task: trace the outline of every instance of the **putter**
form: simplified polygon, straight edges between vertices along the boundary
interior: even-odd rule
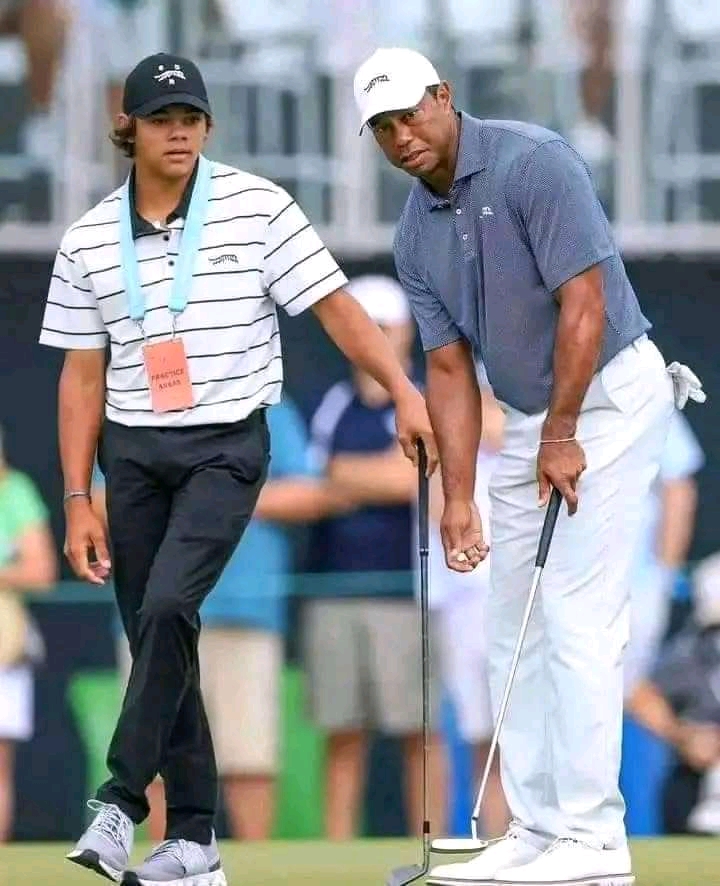
[[[488,754],[471,819],[471,836],[467,838],[438,838],[432,842],[432,852],[455,854],[464,854],[478,852],[486,848],[490,841],[478,838],[478,825],[481,808],[500,734],[508,705],[511,690],[528,627],[534,601],[549,550],[551,540],[559,512],[562,498],[557,489],[553,489],[549,501],[538,546],[532,583],[503,695]]]
[[[386,886],[406,886],[427,875],[430,865],[429,785],[428,774],[429,746],[430,688],[429,661],[429,607],[428,584],[429,528],[429,489],[427,475],[427,456],[423,441],[418,440],[418,508],[421,630],[422,662],[422,743],[423,747],[422,768],[422,792],[423,814],[422,843],[423,854],[422,863],[392,869],[386,881]]]

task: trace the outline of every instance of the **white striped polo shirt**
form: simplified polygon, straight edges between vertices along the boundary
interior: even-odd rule
[[[179,426],[236,422],[259,408],[279,402],[284,377],[276,305],[295,316],[348,281],[296,202],[272,181],[214,162],[207,212],[185,310],[176,319],[176,333],[184,339],[195,405],[186,411],[155,413],[152,409],[142,352],[143,336],[139,326],[131,319],[121,271],[120,224],[121,189],[112,193],[67,230],[55,260],[39,343],[71,350],[111,348],[106,377],[106,415],[109,420],[132,426]],[[143,328],[148,342],[158,342],[171,336],[172,318],[168,305],[189,193],[165,225],[154,228],[135,219],[133,226],[141,287],[147,304]]]

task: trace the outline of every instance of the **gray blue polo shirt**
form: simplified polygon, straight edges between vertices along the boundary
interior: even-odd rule
[[[409,297],[426,352],[465,337],[484,365],[497,398],[528,415],[548,408],[553,381],[552,364],[559,305],[553,294],[566,281],[597,263],[603,268],[605,300],[605,332],[599,367],[651,327],[641,311],[589,173],[580,155],[558,134],[538,126],[514,121],[484,121],[462,113],[459,151],[454,183],[448,197],[437,195],[418,179],[412,188],[396,230],[394,252],[397,274]]]

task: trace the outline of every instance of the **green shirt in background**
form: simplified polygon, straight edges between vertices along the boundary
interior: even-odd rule
[[[0,567],[8,564],[16,557],[18,541],[27,530],[35,526],[45,524],[49,517],[48,510],[35,485],[28,475],[16,470],[9,470],[0,480]]]

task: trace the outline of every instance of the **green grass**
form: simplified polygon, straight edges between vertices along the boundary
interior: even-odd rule
[[[277,842],[257,844],[224,843],[221,848],[229,886],[282,886],[286,884],[314,884],[318,886],[383,886],[387,872],[396,865],[419,861],[420,850],[418,841],[398,840],[364,840],[341,845],[318,842]],[[637,886],[703,886],[720,882],[720,840],[700,838],[668,838],[659,840],[636,840],[633,845]],[[26,843],[0,847],[0,884],[20,884],[24,886],[99,886],[107,881],[66,861],[64,855],[68,848],[63,844],[40,844]],[[133,857],[141,858],[148,848],[139,844]],[[437,864],[453,859],[435,855],[432,860]]]

